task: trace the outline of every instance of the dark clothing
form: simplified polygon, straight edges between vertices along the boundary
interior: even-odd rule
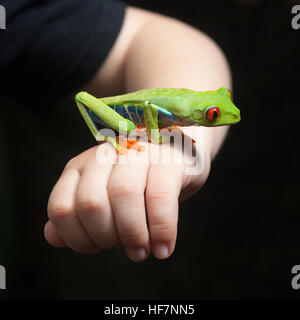
[[[97,71],[105,59],[114,43],[122,25],[125,9],[125,3],[109,0],[74,0],[70,1],[54,0],[5,0],[0,3],[5,7],[7,19],[5,30],[0,30],[0,94],[21,98],[29,106],[40,104],[39,97],[43,100],[43,106],[48,99],[52,101],[62,95],[76,91],[90,79]]]

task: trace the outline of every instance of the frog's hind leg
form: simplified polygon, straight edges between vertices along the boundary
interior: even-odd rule
[[[80,112],[85,121],[96,140],[101,143],[101,141],[110,141],[116,149],[118,153],[123,154],[127,152],[127,149],[133,148],[139,151],[143,151],[143,147],[139,146],[132,140],[128,140],[121,136],[117,137],[113,137],[101,134],[97,127],[95,121],[101,122],[105,127],[113,129],[115,132],[122,131],[119,133],[127,134],[134,130],[135,126],[133,122],[123,117],[118,113],[100,100],[85,92],[81,92],[76,95],[76,102]],[[121,128],[122,121],[124,125]]]
[[[97,127],[93,119],[92,120],[91,112],[95,115],[104,123],[105,123],[107,128],[110,128],[116,131],[120,131],[126,134],[132,131],[135,127],[133,122],[123,117],[118,113],[100,100],[91,95],[85,92],[81,92],[76,95],[75,100],[80,112],[92,133],[97,141],[98,132]]]

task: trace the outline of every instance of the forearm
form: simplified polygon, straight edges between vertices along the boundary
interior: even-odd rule
[[[159,87],[179,87],[197,90],[213,90],[222,87],[231,87],[231,80],[229,68],[223,53],[212,40],[199,31],[174,19],[134,8],[128,8],[122,30],[118,39],[108,58],[94,79],[88,84],[88,88],[100,96],[132,91],[144,88]],[[219,148],[226,133],[226,126],[217,128],[205,128],[206,138],[206,146],[209,150],[210,156],[214,156]]]

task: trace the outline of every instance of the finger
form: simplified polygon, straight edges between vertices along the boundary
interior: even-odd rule
[[[48,221],[45,225],[44,230],[44,234],[46,239],[52,246],[59,247],[65,247],[66,245],[66,244],[62,238],[60,237],[51,221]]]
[[[75,209],[75,196],[77,187],[80,177],[79,171],[73,168],[67,168],[62,174],[54,188],[50,196],[48,204],[48,215],[56,230],[59,235],[71,249],[78,252],[93,253],[98,252],[100,249],[90,238],[80,222]]]
[[[166,166],[162,165],[152,165],[149,171],[146,192],[146,201],[150,234],[152,252],[157,258],[162,259],[169,257],[173,251],[175,246],[177,232],[178,212],[178,197],[181,189],[183,166],[173,165]]]
[[[110,177],[108,188],[109,196],[114,214],[117,229],[121,240],[130,259],[134,261],[142,261],[147,257],[150,251],[149,233],[147,227],[144,198],[144,193],[148,168],[148,164],[137,164],[133,165],[129,164],[124,165],[120,164],[115,166]]]
[[[76,202],[77,211],[81,222],[93,241],[103,248],[110,248],[119,247],[121,243],[116,229],[112,212],[107,192],[107,184],[112,168],[116,153],[114,149],[113,151],[111,161],[107,161],[104,163],[100,163],[97,160],[96,149],[94,156],[90,156],[85,165],[82,171],[81,177],[77,191]],[[112,144],[103,144],[98,147],[99,152],[105,152],[105,148],[113,149]]]

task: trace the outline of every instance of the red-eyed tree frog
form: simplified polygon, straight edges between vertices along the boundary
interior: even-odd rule
[[[177,126],[184,126],[197,125],[211,127],[235,124],[240,121],[240,111],[234,104],[232,100],[232,95],[230,90],[223,87],[214,91],[194,91],[187,89],[167,88],[145,89],[134,92],[116,96],[102,98],[98,99],[86,92],[80,92],[76,95],[75,100],[80,112],[92,133],[97,141],[110,141],[119,153],[126,153],[126,147],[132,147],[136,141],[126,140],[126,144],[113,137],[101,135],[99,132],[99,127],[103,127],[110,128],[124,134],[128,134],[137,127],[145,127],[152,143],[159,143],[163,142],[159,129]],[[122,127],[119,123],[123,123]]]

